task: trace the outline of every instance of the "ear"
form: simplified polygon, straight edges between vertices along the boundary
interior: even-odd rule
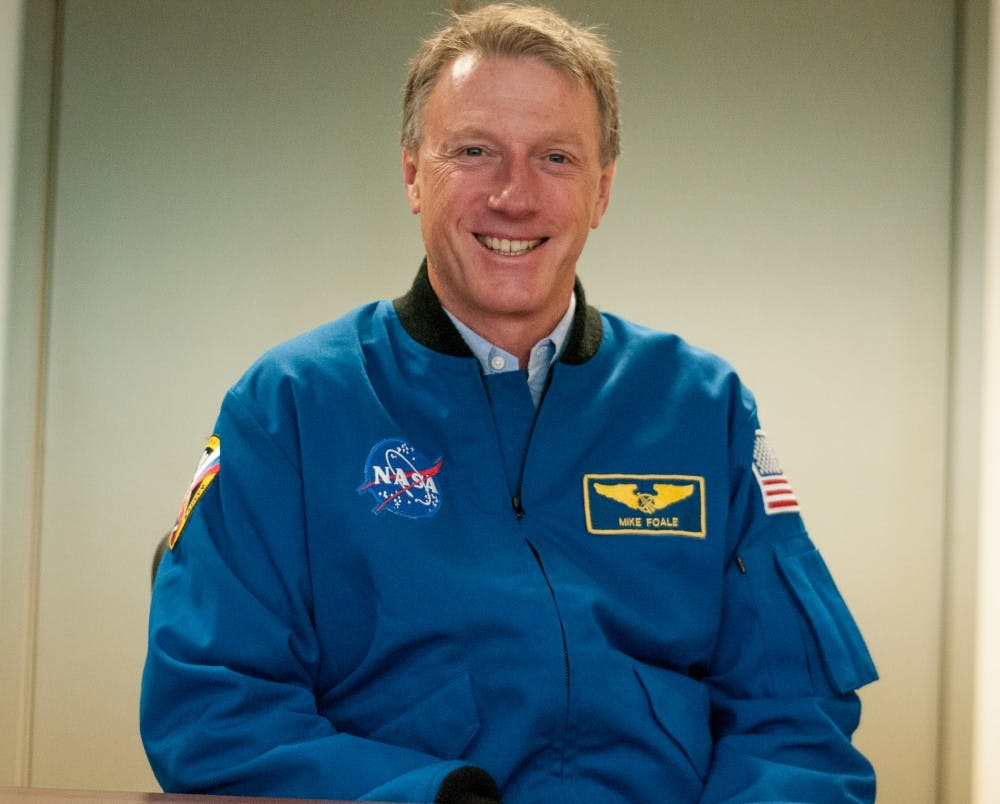
[[[420,186],[418,181],[417,154],[415,151],[411,151],[404,149],[402,152],[402,163],[403,179],[412,212],[417,215],[420,211]]]
[[[609,205],[611,188],[615,173],[616,167],[616,162],[612,162],[607,167],[602,170],[599,182],[597,196],[591,219],[591,228],[597,228],[601,220]]]

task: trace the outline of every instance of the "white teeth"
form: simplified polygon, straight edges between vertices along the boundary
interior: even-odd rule
[[[538,246],[542,241],[541,239],[527,240],[511,240],[488,236],[476,235],[477,239],[485,246],[495,252],[505,255],[516,256],[527,252]]]

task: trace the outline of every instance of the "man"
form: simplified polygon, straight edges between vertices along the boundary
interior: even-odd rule
[[[726,363],[669,335],[651,332],[588,306],[574,269],[587,237],[607,208],[619,147],[613,65],[603,40],[546,10],[501,4],[455,17],[412,60],[404,107],[402,168],[408,199],[421,224],[427,259],[407,295],[367,306],[267,353],[230,391],[176,524],[156,582],[142,698],[142,732],[154,772],[166,790],[413,802],[860,802],[874,799],[873,769],[849,742],[861,711],[855,689],[877,677],[861,637],[803,526],[793,494],[760,428],[752,397]]]

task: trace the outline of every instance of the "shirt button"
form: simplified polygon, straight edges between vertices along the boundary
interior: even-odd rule
[[[501,355],[496,355],[491,358],[490,363],[491,367],[496,371],[500,371],[505,367],[506,363],[505,359]]]

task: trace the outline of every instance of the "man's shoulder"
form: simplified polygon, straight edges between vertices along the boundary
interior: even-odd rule
[[[618,315],[602,313],[605,328],[604,359],[614,366],[615,375],[629,386],[642,388],[645,399],[652,396],[665,400],[684,401],[703,413],[712,405],[721,404],[725,409],[751,411],[757,406],[753,395],[729,361],[710,350],[693,344],[678,334],[653,328],[627,320]]]
[[[259,388],[263,385],[286,385],[310,380],[317,372],[327,375],[338,365],[344,372],[353,364],[360,363],[362,344],[371,338],[391,308],[388,301],[377,301],[363,305],[335,319],[315,327],[270,348],[251,364],[234,386],[235,391],[252,387]]]
[[[616,360],[631,359],[711,374],[734,374],[735,370],[728,360],[710,350],[692,343],[679,334],[650,327],[627,319],[619,315],[602,311],[601,315],[608,335],[606,347],[613,352]]]

